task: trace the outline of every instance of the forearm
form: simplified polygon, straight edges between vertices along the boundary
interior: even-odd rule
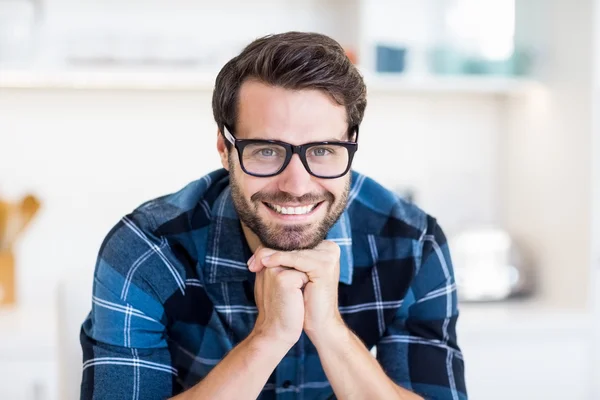
[[[385,373],[377,361],[354,333],[344,326],[340,326],[339,328],[331,332],[326,336],[313,341],[316,347],[325,372],[337,398],[342,399],[390,399],[415,400],[423,398],[395,384]]]
[[[289,349],[285,346],[252,333],[229,353],[202,381],[187,391],[177,396],[172,400],[188,400],[222,398],[227,399],[256,399],[266,383],[270,375]]]

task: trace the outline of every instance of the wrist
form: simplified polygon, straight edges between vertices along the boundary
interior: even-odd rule
[[[339,319],[334,321],[318,330],[306,330],[306,334],[318,350],[321,348],[328,348],[344,341],[349,337],[350,331],[348,327],[345,324],[343,320]]]
[[[262,328],[255,326],[248,337],[251,342],[261,350],[286,354],[293,346],[298,341],[287,338],[285,335],[279,335],[272,330]]]

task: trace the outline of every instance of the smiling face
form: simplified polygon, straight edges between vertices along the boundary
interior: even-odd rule
[[[217,145],[223,166],[230,171],[230,183],[233,201],[247,239],[252,251],[260,244],[278,250],[290,250],[312,248],[321,242],[345,208],[350,186],[350,173],[335,179],[322,179],[311,176],[306,170],[298,155],[294,155],[289,164],[280,174],[269,178],[251,176],[242,171],[236,149],[232,147],[230,152],[226,149],[224,136],[219,133]],[[348,126],[345,107],[338,104],[330,97],[321,91],[311,89],[301,90],[290,90],[268,85],[252,80],[243,83],[240,89],[235,137],[239,139],[266,139],[283,141],[295,145],[323,141],[346,141]]]

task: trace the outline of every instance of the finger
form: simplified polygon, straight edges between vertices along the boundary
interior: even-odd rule
[[[274,250],[260,246],[259,246],[253,255],[248,261],[248,266],[250,271],[257,273],[261,271],[264,267],[261,262],[261,259],[276,252]]]
[[[264,276],[263,278],[262,274],[257,274],[256,277],[254,285],[254,290],[255,300],[256,304],[260,304],[262,301],[262,292],[263,282]]]
[[[279,283],[282,287],[289,288],[293,288],[302,289],[309,281],[307,274],[293,269],[286,269],[278,274],[276,278]]]
[[[336,256],[337,254],[338,258],[341,251],[340,248],[338,244],[332,241],[328,240],[323,240],[322,242],[318,244],[315,248],[315,250],[319,250],[335,256]]]
[[[288,270],[288,268],[282,267],[276,267],[274,268],[270,268],[268,269],[264,268],[260,273],[256,273],[255,286],[254,285],[255,291],[255,295],[257,299],[262,298],[262,296],[257,296],[257,290],[261,293],[263,292],[266,281],[272,279],[272,277],[266,277],[265,274],[267,272],[273,276],[277,276],[281,272]]]
[[[254,262],[256,253],[256,251],[260,250],[262,246],[260,245],[259,245],[256,250],[248,260],[247,263],[248,268],[251,270],[252,270],[252,266]]]
[[[316,254],[312,251],[307,250],[303,251],[277,252],[262,258],[261,261],[264,267],[270,268],[279,266],[283,266],[297,270],[308,274],[316,270],[322,264],[322,260],[315,256]]]
[[[260,253],[255,253],[254,257],[251,264],[249,264],[249,270],[256,273],[260,273],[264,268],[264,266],[262,263],[262,258],[266,255],[272,254],[274,252],[273,250],[270,252],[261,251]]]

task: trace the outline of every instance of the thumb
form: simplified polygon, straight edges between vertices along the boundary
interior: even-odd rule
[[[277,251],[263,247],[259,247],[252,257],[248,260],[248,264],[249,270],[253,272],[258,273],[263,270],[266,266],[262,263],[262,259],[271,255]]]

